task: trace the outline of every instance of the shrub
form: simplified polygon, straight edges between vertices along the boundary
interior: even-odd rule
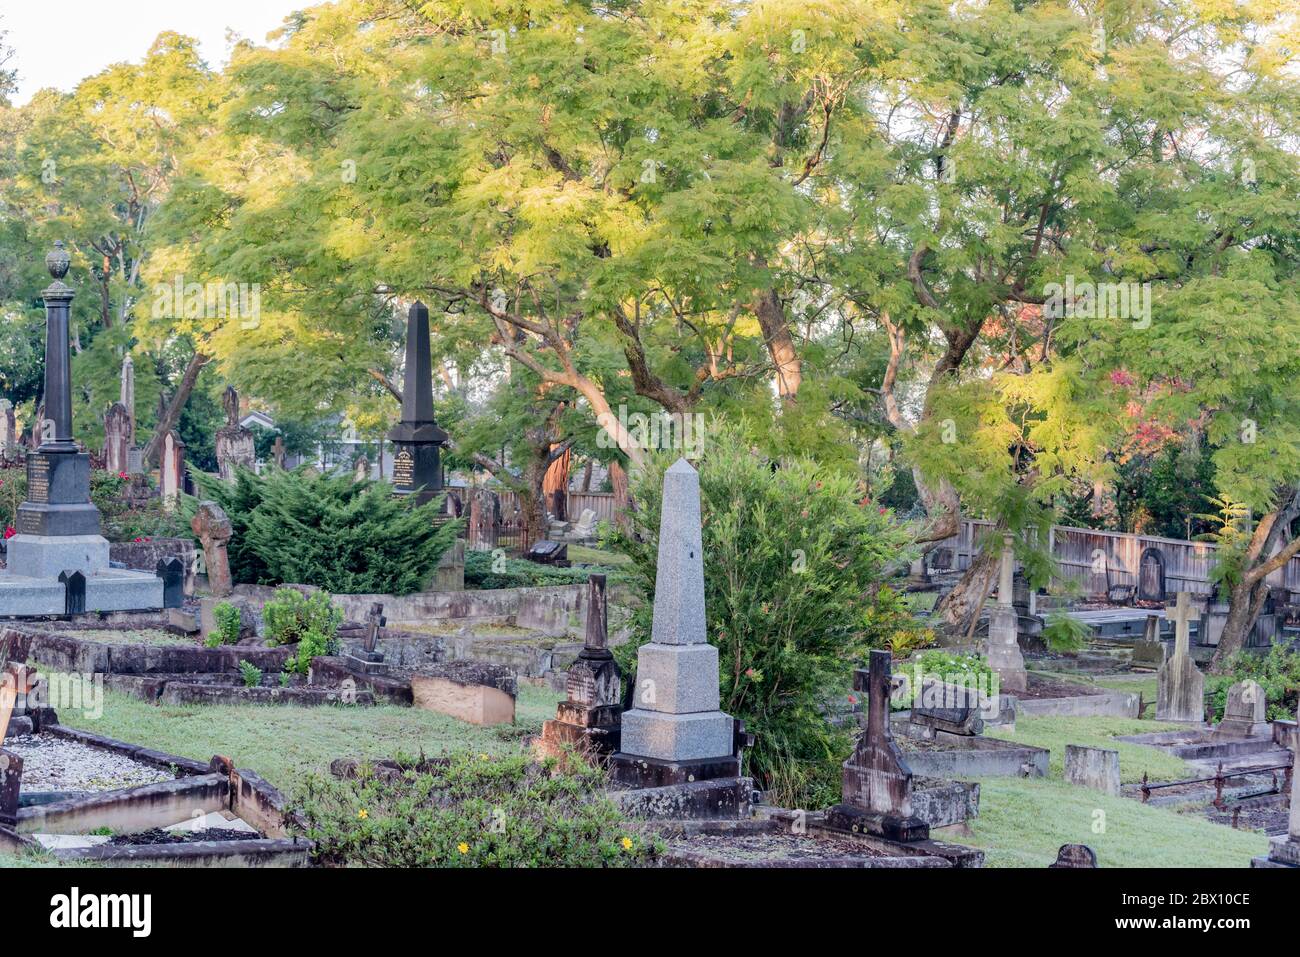
[[[442,555],[454,544],[461,520],[441,521],[441,498],[417,508],[411,498],[395,496],[391,485],[384,482],[354,482],[351,476],[317,477],[302,471],[271,470],[263,477],[241,470],[232,485],[206,476],[198,478],[204,494],[220,504],[232,522],[234,534],[229,549],[232,574],[237,582],[269,584],[288,582],[316,585],[340,593],[377,593],[408,594],[426,587]]]
[[[821,709],[828,688],[843,686],[846,675],[872,646],[888,646],[896,617],[884,606],[878,585],[890,563],[906,561],[906,532],[885,511],[868,502],[857,478],[802,458],[774,464],[751,452],[749,444],[734,429],[724,428],[710,443],[700,466],[708,639],[720,649],[722,709],[744,721],[757,742],[747,753],[747,770],[785,806],[809,806],[825,797],[828,783],[838,792],[838,766],[851,750],[851,731],[828,726]],[[632,559],[627,575],[646,597],[633,622],[636,637],[643,642],[650,634],[663,471],[671,460],[659,456],[644,471],[634,488],[641,538],[617,532],[612,543]],[[624,664],[630,667],[636,643],[630,642],[619,650]]]
[[[642,865],[653,860],[659,846],[642,824],[627,821],[603,793],[604,776],[576,760],[563,772],[553,759],[539,765],[522,756],[495,759],[462,753],[443,761],[414,763],[392,777],[363,772],[356,780],[310,777],[297,810],[303,813],[319,864],[380,867],[610,867]]]
[[[1057,653],[1080,650],[1087,645],[1092,636],[1092,630],[1090,626],[1070,616],[1063,611],[1057,610],[1049,613],[1046,618],[1042,633],[1042,637],[1049,650]]]
[[[466,551],[465,589],[493,589],[531,587],[585,583],[591,574],[605,574],[611,584],[620,579],[621,573],[617,566],[591,566],[564,568],[539,564],[523,559],[505,558],[504,554],[488,551]]]
[[[216,625],[216,630],[210,634],[205,644],[209,647],[235,644],[239,641],[242,627],[242,617],[240,609],[236,606],[229,602],[220,602],[213,608],[213,614]]]
[[[239,665],[241,674],[245,687],[250,688],[258,687],[261,683],[263,672],[249,661],[241,661]]]
[[[315,657],[336,654],[338,649],[337,638],[331,633],[327,634],[311,629],[301,636],[296,657],[292,659],[294,669],[305,676],[309,671],[311,664]],[[286,663],[286,669],[290,664]]]
[[[948,684],[985,690],[993,688],[995,680],[994,672],[982,657],[972,654],[956,654],[939,650],[924,652],[919,662],[922,675],[936,678]]]
[[[279,588],[262,609],[266,635],[272,645],[296,644],[307,634],[313,632],[333,637],[343,620],[343,612],[334,605],[328,592],[315,592],[308,596],[293,588]]]
[[[193,513],[193,500],[182,496],[180,508],[165,512],[157,499],[139,508],[129,508],[123,498],[126,482],[120,475],[95,469],[91,473],[90,490],[91,500],[101,512],[103,536],[113,542],[127,542],[140,538],[172,537],[193,538],[189,523]],[[0,468],[0,533],[6,527],[16,527],[17,508],[26,498],[27,487],[25,467]]]

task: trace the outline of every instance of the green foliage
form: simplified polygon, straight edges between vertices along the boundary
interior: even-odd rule
[[[337,654],[338,648],[338,640],[336,635],[312,629],[304,633],[299,641],[296,657],[287,662],[285,668],[295,670],[300,674],[305,675],[309,673],[312,662],[317,656]]]
[[[252,688],[260,686],[263,675],[263,671],[250,662],[245,660],[240,662],[239,666],[241,674],[245,687]]]
[[[232,521],[234,535],[229,550],[233,577],[239,582],[312,584],[339,593],[409,594],[426,587],[441,556],[453,545],[462,521],[440,521],[442,498],[421,506],[393,494],[392,486],[383,482],[353,482],[351,476],[315,477],[302,470],[287,472],[272,469],[262,476],[242,470],[233,484],[200,477],[204,494],[218,502]]]
[[[396,776],[378,775],[366,767],[354,781],[315,777],[309,780],[300,806],[319,864],[374,867],[605,867],[638,866],[652,862],[659,846],[643,824],[625,820],[603,792],[604,776],[576,760],[564,771],[552,759],[539,765],[522,756],[495,759],[461,752],[444,761],[424,761],[408,765]]]
[[[1050,651],[1058,653],[1080,650],[1087,645],[1092,636],[1092,629],[1086,624],[1060,610],[1054,610],[1047,615],[1041,636]]]
[[[264,606],[263,613],[266,636],[273,645],[286,645],[300,642],[309,633],[314,632],[320,635],[334,635],[344,619],[342,611],[333,604],[329,593],[317,591],[307,595],[293,588],[280,588]]]
[[[495,589],[578,584],[585,583],[591,574],[605,574],[610,583],[619,580],[622,574],[617,566],[599,566],[593,565],[565,568],[543,565],[523,559],[506,558],[503,554],[497,555],[492,552],[470,550],[466,552],[465,585],[466,589]]]
[[[1266,715],[1268,720],[1295,720],[1300,699],[1300,651],[1294,651],[1275,643],[1264,656],[1242,650],[1229,657],[1224,674],[1206,674],[1206,690],[1211,696],[1212,721],[1221,720],[1226,704],[1228,689],[1237,682],[1249,679],[1256,681],[1264,691],[1268,703]]]
[[[757,745],[747,752],[748,772],[790,806],[811,806],[826,795],[821,785],[835,778],[834,764],[849,753],[849,731],[828,727],[820,708],[827,689],[842,685],[846,674],[871,646],[889,644],[898,618],[878,602],[876,588],[890,565],[907,561],[906,534],[884,511],[867,502],[856,479],[802,458],[774,464],[752,453],[750,443],[734,428],[721,428],[708,444],[700,469],[708,637],[721,653],[721,705],[757,735]],[[670,460],[657,457],[634,487],[639,528],[637,537],[620,534],[614,544],[632,559],[628,577],[646,598],[633,623],[640,641],[649,638],[664,469]],[[634,642],[618,649],[625,665],[631,665]]]
[[[217,604],[212,611],[217,628],[209,636],[205,643],[210,647],[235,644],[240,640],[242,617],[240,609],[232,603],[223,601]]]
[[[985,660],[978,655],[953,653],[940,650],[932,650],[924,653],[921,657],[919,663],[923,675],[937,678],[948,684],[987,690],[994,687],[994,673]]]

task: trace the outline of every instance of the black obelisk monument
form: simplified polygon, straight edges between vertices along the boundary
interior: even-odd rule
[[[436,424],[433,410],[429,318],[427,307],[417,300],[410,308],[408,318],[403,396],[401,421],[387,434],[397,447],[393,467],[393,483],[398,494],[416,494],[421,505],[441,493],[443,486],[439,451],[448,443],[448,434]]]

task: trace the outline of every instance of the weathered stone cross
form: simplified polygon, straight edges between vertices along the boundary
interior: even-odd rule
[[[1190,594],[1185,591],[1180,591],[1177,595],[1174,620],[1175,620],[1175,638],[1174,657],[1187,657],[1190,653],[1190,623],[1191,617]]]

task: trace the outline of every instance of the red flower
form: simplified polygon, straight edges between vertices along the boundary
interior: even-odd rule
[[[118,478],[124,480],[129,479],[128,473],[123,471],[118,473]]]
[[[6,526],[4,532],[4,537],[6,540],[12,537],[16,534],[16,530],[11,526]]]
[[[858,702],[857,696],[850,694],[847,697],[848,702],[852,705],[856,705]]]

